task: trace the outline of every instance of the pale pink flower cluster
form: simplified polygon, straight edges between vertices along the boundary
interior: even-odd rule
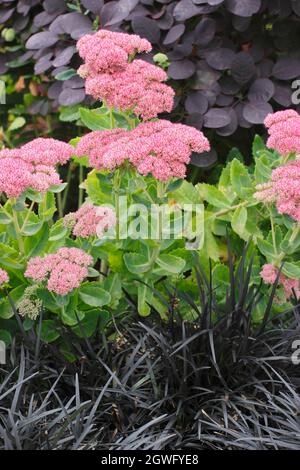
[[[270,182],[258,187],[259,191],[255,195],[256,198],[264,202],[276,202],[276,206],[279,213],[288,215],[300,224],[300,160],[296,160],[288,162],[288,163],[273,170]]]
[[[4,284],[9,282],[9,277],[6,271],[0,268],[0,287]]]
[[[147,52],[151,50],[151,44],[146,40],[136,35],[131,35],[101,30],[93,35],[85,35],[78,41],[77,46],[80,56],[86,61],[78,70],[79,75],[86,79],[85,85],[87,94],[92,95],[95,99],[104,100],[108,106],[123,111],[130,110],[138,116],[141,116],[144,121],[155,117],[162,112],[171,112],[173,105],[174,93],[173,89],[163,83],[168,78],[166,73],[160,68],[147,62],[140,60],[129,61],[136,52]]]
[[[299,279],[294,279],[288,278],[282,273],[279,274],[278,283],[283,286],[285,295],[288,300],[294,296],[298,299],[300,298],[300,284]],[[271,284],[271,285],[275,284],[278,274],[279,270],[274,265],[270,264],[265,264],[260,274],[263,280],[267,284]]]
[[[269,136],[267,143],[267,147],[277,150],[281,155],[285,156],[291,153],[300,153],[300,116],[296,111],[289,109],[284,111],[280,111],[273,114],[269,114],[264,121],[265,126],[268,128]]]
[[[74,152],[73,146],[51,138],[38,138],[16,149],[5,149],[0,152],[0,192],[4,192],[9,197],[18,197],[26,190],[30,188],[42,192],[46,191],[53,185],[61,184],[60,178],[55,168],[56,164],[64,164]]]
[[[136,167],[137,171],[144,175],[151,173],[156,179],[165,181],[172,177],[184,178],[186,173],[186,166],[190,161],[191,152],[201,153],[210,149],[209,143],[203,133],[194,128],[181,124],[175,124],[165,119],[151,122],[142,123],[130,131],[118,129],[111,131],[95,131],[84,136],[79,142],[76,149],[78,157],[88,155],[90,164],[99,170],[104,169],[112,170],[121,165],[127,160]]]
[[[101,206],[97,207],[88,203],[82,206],[77,212],[67,214],[64,218],[64,224],[67,228],[71,228],[73,235],[84,238],[97,235],[99,236],[103,235],[110,228],[116,225],[116,218],[114,210],[106,206]]]
[[[34,257],[29,260],[24,276],[32,279],[37,282],[47,281],[47,289],[59,295],[66,295],[74,289],[79,287],[81,283],[88,275],[88,266],[93,265],[93,258],[82,250],[77,248],[69,248],[63,247],[53,254],[49,254],[43,257]]]

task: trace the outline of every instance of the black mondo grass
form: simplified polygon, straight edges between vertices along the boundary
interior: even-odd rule
[[[66,330],[64,340],[69,342],[78,359],[72,363],[66,362],[55,344],[46,345],[41,342],[38,333],[21,332],[22,336],[14,341],[8,353],[8,363],[0,368],[0,449],[35,449],[110,450],[241,449],[253,450],[284,449],[300,450],[300,423],[299,366],[292,363],[293,343],[300,336],[300,309],[296,304],[293,310],[272,318],[271,311],[275,288],[271,294],[263,322],[259,324],[253,322],[252,314],[260,296],[260,289],[249,282],[252,266],[252,260],[246,262],[246,248],[236,270],[229,255],[231,278],[225,306],[218,303],[210,276],[206,276],[199,262],[195,258],[195,273],[199,294],[197,300],[167,284],[170,295],[170,318],[168,322],[141,320],[133,312],[129,317],[123,316],[118,326],[119,336],[111,342],[104,337],[79,339]],[[183,301],[194,314],[194,322],[183,321],[179,311]]]

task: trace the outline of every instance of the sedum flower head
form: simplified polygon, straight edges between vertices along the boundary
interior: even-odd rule
[[[275,202],[278,212],[282,214],[286,214],[297,221],[300,225],[300,160],[287,162],[287,164],[279,167],[272,171],[271,180],[270,182],[258,187],[258,192],[254,195],[258,199],[265,202]]]
[[[88,134],[79,141],[76,150],[78,157],[88,155],[90,164],[99,170],[104,169],[112,170],[121,165],[127,160],[136,167],[137,171],[143,175],[152,174],[156,179],[165,181],[172,177],[184,178],[186,173],[186,166],[190,161],[192,152],[202,153],[209,150],[210,146],[208,141],[201,131],[185,125],[172,123],[166,119],[142,123],[131,131],[120,130],[108,131],[95,131]]]
[[[55,167],[56,165],[65,163],[71,156],[74,151],[72,146],[63,142],[54,139],[38,138],[24,145],[17,149],[5,149],[0,152],[0,192],[4,192],[9,197],[18,197],[25,191],[30,188],[40,192],[45,192],[52,186],[62,183]]]
[[[280,154],[285,156],[291,153],[300,153],[300,116],[296,111],[289,109],[284,111],[280,111],[273,114],[269,114],[264,121],[266,127],[268,128],[269,136],[267,143],[267,147],[277,150]]]
[[[292,298],[295,295],[297,299],[300,299],[300,284],[299,279],[292,279],[287,277],[282,273],[280,273],[278,283],[282,285],[284,290],[285,296],[288,299]],[[271,264],[265,264],[260,274],[263,281],[267,284],[271,284],[271,285],[275,284],[279,272],[278,268]]]
[[[42,300],[38,298],[37,293],[38,285],[34,285],[26,288],[23,295],[22,299],[18,302],[17,306],[19,315],[21,316],[30,318],[32,320],[36,320],[40,314],[42,307]]]
[[[163,83],[168,78],[166,73],[161,68],[141,60],[131,60],[132,56],[138,52],[149,52],[152,44],[138,36],[101,30],[94,34],[83,36],[76,44],[84,63],[78,70],[79,75],[86,80],[85,85],[87,94],[92,95],[95,99],[104,100],[109,107],[113,107],[123,111],[131,111],[146,120],[156,117],[162,112],[170,112],[173,106],[174,94],[173,89]]]
[[[74,289],[79,287],[81,283],[88,274],[88,266],[93,265],[93,260],[91,256],[80,249],[76,248],[69,248],[63,247],[53,254],[49,254],[43,257],[34,257],[29,260],[25,274],[25,276],[39,282],[46,281],[47,289],[59,295],[66,295]]]
[[[0,268],[0,287],[5,284],[9,282],[9,277],[6,271]]]
[[[110,208],[105,206],[101,206],[97,207],[87,203],[82,206],[77,212],[67,214],[64,219],[64,227],[71,228],[74,235],[84,238],[97,235],[99,236],[116,224],[116,219],[114,211]]]

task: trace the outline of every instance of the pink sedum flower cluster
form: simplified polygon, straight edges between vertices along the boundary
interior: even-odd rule
[[[265,126],[268,128],[269,136],[267,143],[267,147],[277,150],[281,155],[285,156],[291,153],[300,153],[300,115],[294,110],[289,109],[284,111],[280,111],[273,114],[269,114],[264,121]]]
[[[0,152],[0,192],[4,192],[9,197],[18,197],[25,191],[30,188],[40,192],[45,192],[53,185],[61,184],[61,180],[55,168],[57,164],[65,164],[74,152],[73,146],[51,138],[38,138],[16,149],[5,149]]]
[[[115,129],[111,131],[94,131],[84,136],[79,142],[76,149],[76,153],[79,157],[87,155],[92,166],[99,170],[112,170],[121,165],[127,160],[136,167],[137,171],[143,175],[152,174],[157,180],[166,181],[171,177],[184,178],[186,173],[186,165],[190,162],[191,152],[201,153],[210,149],[209,142],[200,130],[184,125],[171,123],[165,119],[151,122],[142,123],[134,129],[130,131]]]
[[[9,277],[6,271],[0,268],[0,287],[5,284],[9,282]]]
[[[92,95],[95,99],[104,100],[109,107],[125,111],[130,110],[144,120],[148,120],[163,112],[170,112],[173,106],[174,94],[173,89],[163,83],[168,78],[166,73],[161,68],[141,60],[130,61],[131,56],[138,52],[149,52],[152,44],[138,36],[101,30],[94,34],[83,36],[77,43],[78,52],[85,62],[78,70],[79,75],[86,79],[85,85],[87,94]]]
[[[64,226],[72,229],[73,235],[84,238],[98,235],[100,238],[110,228],[116,226],[116,219],[115,212],[110,207],[102,206],[97,207],[87,203],[82,206],[77,212],[67,214],[64,218]]]
[[[300,297],[300,284],[299,279],[292,279],[288,278],[281,272],[278,279],[278,283],[283,286],[285,295],[288,300],[295,295],[298,300]],[[265,264],[260,274],[264,282],[268,284],[274,285],[276,281],[278,274],[279,270],[274,265],[270,264]]]
[[[273,170],[270,182],[258,187],[259,191],[255,195],[256,198],[264,202],[276,202],[276,206],[279,213],[288,215],[300,224],[300,160],[296,160],[288,162],[288,163]]]
[[[32,279],[37,282],[47,281],[46,285],[48,290],[59,295],[66,295],[74,289],[79,287],[81,283],[88,275],[88,266],[93,265],[93,258],[82,250],[77,248],[69,248],[63,247],[53,254],[49,254],[44,257],[34,257],[29,260],[25,274],[24,276]]]

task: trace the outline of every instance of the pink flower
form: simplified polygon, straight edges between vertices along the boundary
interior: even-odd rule
[[[291,153],[300,153],[300,116],[296,111],[289,109],[284,111],[280,111],[273,114],[268,115],[265,120],[265,125],[269,130],[269,137],[266,145],[270,148],[277,150],[280,154],[285,156]]]
[[[106,30],[101,30],[91,35],[85,35],[78,40],[77,44],[77,48],[81,57],[87,62],[92,59],[91,53],[97,56],[95,60],[99,60],[102,51],[104,57],[108,52],[110,50],[115,50],[116,47],[122,50],[128,57],[136,53],[146,52],[150,52],[152,48],[151,44],[145,39],[140,38],[140,36],[131,34],[131,35],[125,33],[113,32]]]
[[[71,145],[61,141],[51,138],[37,138],[24,145],[20,148],[21,152],[21,158],[26,161],[38,165],[38,164],[45,165],[54,166],[58,164],[65,164],[70,158],[74,153],[74,149]]]
[[[109,107],[113,107],[123,111],[131,111],[146,120],[156,117],[160,112],[170,112],[173,106],[174,92],[172,88],[162,83],[168,79],[167,74],[160,68],[141,60],[129,61],[136,52],[147,52],[151,50],[151,44],[138,36],[101,30],[94,34],[83,36],[77,43],[78,52],[85,62],[78,70],[79,75],[86,79],[86,92],[96,99],[104,100]]]
[[[203,133],[191,127],[180,124],[175,124],[165,120],[142,123],[131,131],[98,131],[90,133],[83,137],[77,147],[76,152],[78,156],[88,155],[90,164],[99,170],[104,169],[112,170],[121,165],[127,160],[136,167],[137,171],[144,175],[151,173],[156,179],[165,181],[172,177],[185,178],[186,166],[189,162],[192,152],[201,153],[210,149],[209,143]]]
[[[0,192],[5,192],[8,197],[18,197],[25,191],[30,188],[42,192],[46,192],[50,187],[62,183],[54,166],[59,163],[64,164],[74,152],[73,146],[51,138],[38,138],[24,145],[17,149],[5,149],[0,152]]]
[[[59,295],[66,295],[74,289],[79,287],[81,283],[88,275],[88,266],[92,265],[93,261],[92,257],[79,248],[69,248],[63,247],[53,254],[49,254],[43,257],[34,257],[29,260],[26,271],[24,275],[38,282],[47,281],[47,289]]]
[[[64,219],[64,225],[67,227],[71,227],[74,235],[84,238],[101,234],[103,235],[105,231],[112,227],[116,224],[116,220],[115,215],[113,210],[108,207],[102,206],[97,207],[90,204],[84,204],[78,211],[67,215]]]
[[[0,268],[0,287],[4,284],[9,282],[9,277],[6,271]]]
[[[88,76],[86,80],[86,92],[91,95],[96,99],[100,99],[105,101],[109,107],[113,107],[123,111],[130,110],[145,120],[153,118],[163,112],[169,112],[172,110],[174,97],[174,90],[163,83],[167,78],[167,74],[160,68],[141,60],[134,60],[121,70],[112,74],[107,74],[103,73],[95,75]]]
[[[286,165],[279,167],[272,171],[271,180],[270,182],[258,187],[259,191],[255,195],[256,198],[265,202],[276,202],[276,206],[279,213],[288,215],[300,224],[300,160],[288,162]]]
[[[281,272],[278,279],[278,283],[283,286],[285,295],[287,299],[293,298],[294,294],[298,300],[300,297],[300,286],[299,279],[292,279],[288,278]],[[271,264],[265,264],[260,274],[263,280],[267,284],[271,284],[271,285],[275,284],[279,271],[276,267]]]

